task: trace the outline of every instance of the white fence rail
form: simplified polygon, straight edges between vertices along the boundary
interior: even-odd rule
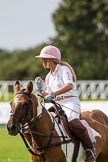
[[[103,99],[107,99],[108,97],[108,80],[98,80],[100,81],[88,80],[89,81],[85,80],[85,82],[83,79],[82,81],[78,81],[77,83],[78,93],[79,91],[79,96],[84,99],[93,98],[91,99],[96,99],[98,98]]]
[[[95,99],[108,99],[108,80],[97,80],[99,81],[93,80],[80,80],[78,81],[77,82],[77,86],[80,98],[85,99],[90,99],[88,98]],[[13,86],[15,82],[16,81],[0,81],[0,102],[1,100],[2,95],[6,101],[7,99],[8,101],[9,96],[9,92],[13,92]],[[20,81],[23,89],[24,88],[25,88],[29,81]],[[34,81],[33,82],[34,84]]]

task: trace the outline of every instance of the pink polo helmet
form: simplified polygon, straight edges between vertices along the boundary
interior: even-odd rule
[[[51,45],[47,45],[49,46],[46,46],[41,50],[40,55],[34,57],[41,58],[54,58],[58,60],[61,60],[61,54],[60,50],[56,47]]]

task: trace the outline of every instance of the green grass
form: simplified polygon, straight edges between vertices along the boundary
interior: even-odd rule
[[[31,155],[26,148],[20,136],[21,135],[14,136],[10,136],[7,131],[6,127],[2,127],[1,129],[0,127],[0,162],[30,162],[31,160]]]

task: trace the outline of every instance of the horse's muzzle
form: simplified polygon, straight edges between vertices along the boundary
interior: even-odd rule
[[[18,134],[20,129],[19,125],[9,124],[8,122],[7,127],[7,129],[9,134],[15,136]]]

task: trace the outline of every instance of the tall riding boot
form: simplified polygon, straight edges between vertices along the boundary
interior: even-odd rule
[[[89,136],[88,131],[81,122],[80,119],[75,119],[69,122],[69,127],[73,134],[77,136],[75,137],[78,137],[82,143],[82,145],[83,145],[86,152],[86,157],[85,162],[87,162],[91,160],[94,160],[95,158],[95,150],[92,142]]]

